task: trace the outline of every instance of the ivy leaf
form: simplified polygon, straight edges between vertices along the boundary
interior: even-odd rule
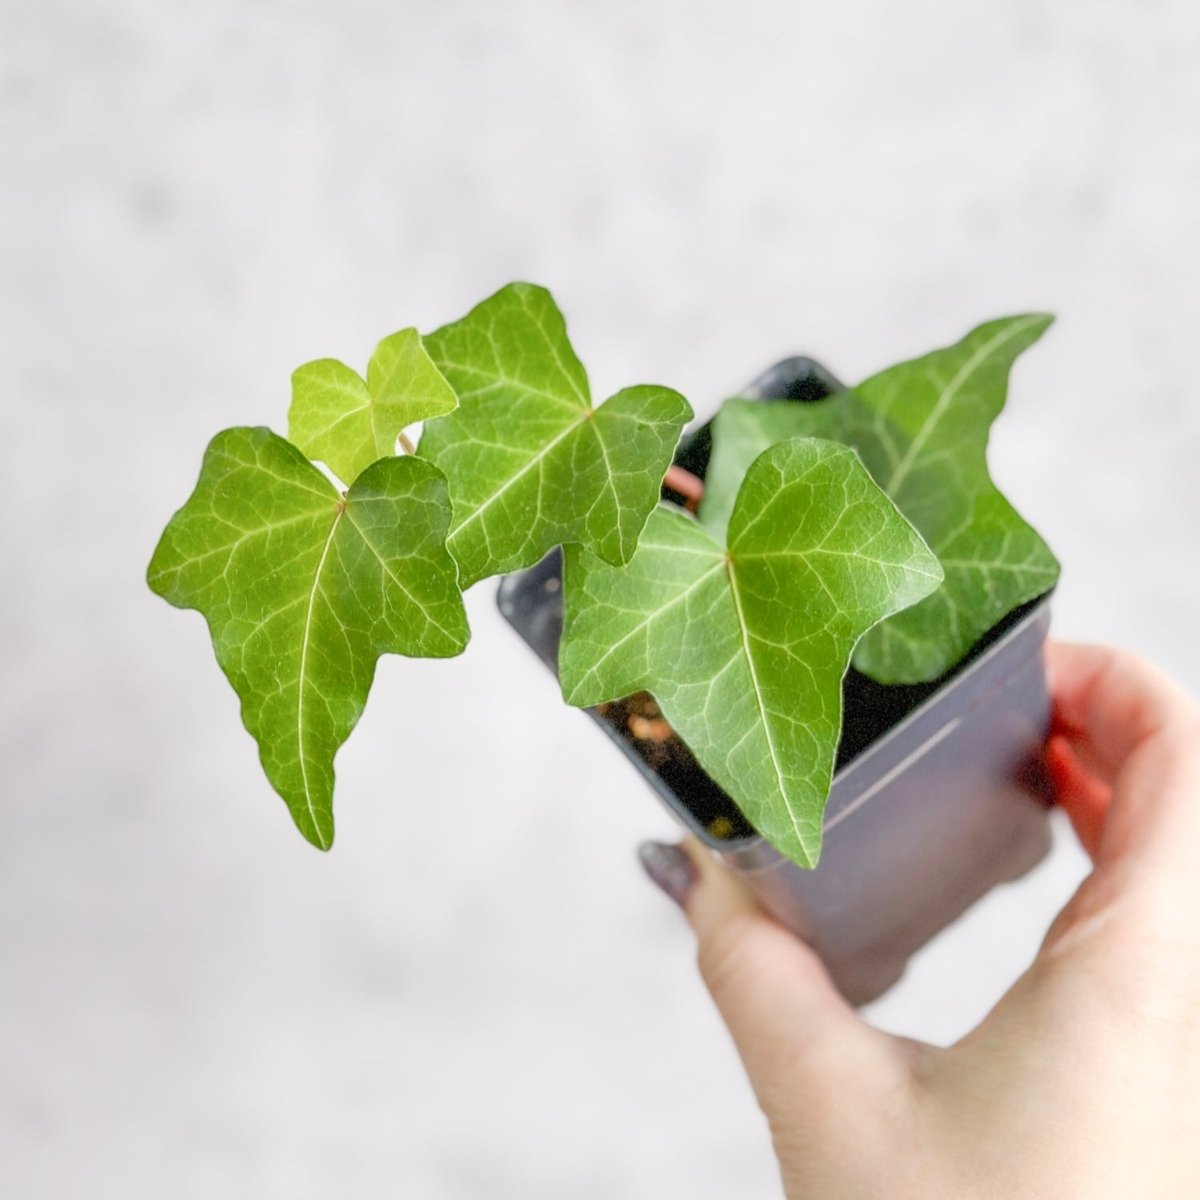
[[[409,328],[381,340],[369,361],[366,379],[338,360],[322,359],[302,365],[292,374],[292,400],[289,412],[289,439],[310,458],[324,462],[341,480],[353,480],[372,462],[394,454],[398,438],[408,426],[449,413],[458,405],[456,395],[429,356],[416,329]]]
[[[459,564],[464,588],[484,577],[532,565],[559,543],[580,543],[613,565],[627,562],[658,499],[660,484],[691,408],[680,394],[662,386],[627,387],[593,409],[586,374],[567,337],[564,319],[546,289],[518,282],[504,288],[461,319],[425,337],[432,358],[459,396],[459,409],[425,429],[419,450],[447,475],[454,510],[447,545]]]
[[[1035,313],[984,323],[957,344],[880,372],[857,388],[812,404],[729,401],[721,410],[714,429],[714,446],[700,518],[718,532],[729,518],[737,485],[747,468],[766,447],[795,436],[826,436],[854,447],[876,480],[920,531],[945,568],[944,585],[919,604],[898,613],[865,635],[853,658],[857,669],[883,683],[912,683],[934,679],[949,670],[1008,612],[1048,590],[1058,578],[1059,565],[1044,541],[1001,494],[987,473],[986,450],[989,428],[1004,406],[1010,369],[1017,356],[1040,337],[1053,318]]]
[[[853,401],[850,393],[844,392],[824,401],[802,403],[730,399],[723,404],[714,419],[712,450],[704,480],[704,491],[697,515],[700,522],[717,536],[724,537],[740,487],[750,466],[762,453],[781,442],[798,437],[812,437],[844,442],[846,425],[843,415],[845,406]]]
[[[941,580],[941,570],[925,543],[873,481],[852,449],[819,439],[797,439],[776,445],[755,460],[738,491],[724,544],[698,521],[667,506],[656,509],[628,566],[615,568],[575,546],[565,554],[565,623],[559,658],[560,679],[567,702],[587,707],[643,690],[652,692],[668,722],[764,837],[795,862],[815,866],[841,725],[841,684],[854,644],[877,621],[927,595]]]
[[[381,653],[441,657],[461,653],[469,635],[454,563],[443,545],[450,512],[444,477],[430,464],[412,457],[387,458],[367,468],[343,497],[296,448],[265,428],[234,428],[218,434],[209,445],[195,491],[166,527],[148,570],[149,587],[177,607],[197,609],[207,620],[218,662],[240,698],[243,723],[257,741],[264,770],[307,840],[325,850],[333,843],[333,757],[361,715]]]

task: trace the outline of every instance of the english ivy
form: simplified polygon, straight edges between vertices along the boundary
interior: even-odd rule
[[[419,451],[442,469],[449,481],[454,514],[447,544],[459,564],[464,588],[484,577],[533,565],[557,544],[580,543],[615,565],[627,561],[658,498],[661,482],[691,408],[679,393],[659,385],[626,388],[593,409],[587,376],[568,339],[562,315],[546,289],[519,282],[506,287],[460,319],[425,338],[431,356],[459,396],[456,412],[427,427]]]
[[[453,562],[444,545],[451,512],[444,478],[430,464],[411,457],[383,459],[364,470],[343,497],[295,447],[265,428],[233,428],[217,435],[209,445],[195,491],[166,527],[148,570],[149,587],[177,607],[196,609],[206,617],[219,664],[241,700],[242,721],[258,743],[263,769],[307,840],[325,850],[333,843],[333,757],[361,715],[380,654],[450,657],[463,651],[470,635]]]
[[[878,483],[921,532],[942,563],[946,582],[926,599],[883,622],[865,636],[854,653],[855,667],[883,683],[913,683],[936,678],[951,668],[1008,612],[1048,590],[1058,578],[1059,565],[1044,541],[997,489],[988,472],[985,454],[990,427],[1004,406],[1010,370],[1018,355],[1041,337],[1053,318],[1033,313],[984,323],[956,344],[883,371],[854,389],[813,404],[730,401],[721,409],[714,426],[714,447],[700,519],[709,527],[719,531],[729,518],[739,483],[758,454],[780,440],[807,435],[833,438],[855,448]]]
[[[941,581],[941,569],[924,542],[870,477],[853,451],[826,440],[800,439],[779,443],[755,459],[738,490],[724,542],[690,516],[663,506],[656,510],[630,563],[617,569],[578,547],[567,549],[564,574],[565,618],[558,670],[566,702],[588,707],[642,690],[652,692],[668,722],[754,825],[780,852],[805,865],[815,865],[841,724],[841,682],[853,647],[864,632],[882,619],[929,594]]]
[[[660,482],[690,409],[679,394],[662,387],[633,387],[592,410],[584,372],[566,337],[565,324],[548,291],[516,283],[424,341],[414,328],[383,338],[369,361],[365,378],[334,358],[312,361],[294,371],[288,442],[264,429],[232,429],[218,435],[209,446],[196,490],[166,528],[149,568],[149,586],[177,607],[198,609],[207,619],[218,661],[241,699],[243,723],[258,742],[264,770],[307,839],[324,849],[333,842],[333,759],[362,712],[381,653],[440,657],[460,653],[469,637],[460,589],[489,574],[533,562],[559,541],[581,540],[614,562],[627,560],[657,499]],[[420,456],[393,457],[406,428],[431,421]],[[319,460],[351,487],[341,494],[308,459]],[[445,419],[459,404],[458,386],[464,406],[452,425]],[[455,386],[429,354],[433,347]]]
[[[322,461],[343,480],[352,480],[372,462],[395,453],[398,439],[408,427],[451,412],[457,406],[457,397],[428,355],[415,328],[400,331],[380,341],[369,361],[366,379],[336,359],[315,360],[296,369],[292,376],[293,398],[289,413],[289,439],[310,458]]]
[[[461,589],[490,575],[531,565],[558,544],[565,547],[565,622],[559,673],[568,702],[589,706],[644,689],[653,692],[674,729],[765,837],[798,863],[815,864],[841,723],[841,683],[849,660],[883,681],[926,679],[945,670],[1009,609],[1052,585],[1058,567],[1047,548],[990,483],[984,456],[988,428],[1002,405],[1011,361],[1043,332],[1049,318],[1021,317],[985,324],[957,345],[880,373],[855,390],[815,405],[730,403],[721,411],[700,519],[658,503],[661,482],[691,408],[677,391],[649,384],[623,389],[597,407],[555,301],[543,288],[517,283],[500,290],[459,320],[423,337],[410,327],[379,341],[363,376],[333,358],[309,362],[294,372],[288,442],[265,428],[233,428],[217,435],[208,448],[194,493],[166,526],[148,570],[149,586],[173,605],[202,612],[269,779],[309,842],[326,849],[333,840],[334,757],[362,713],[380,654],[445,657],[462,653],[469,636]],[[417,452],[404,431],[424,425]]]

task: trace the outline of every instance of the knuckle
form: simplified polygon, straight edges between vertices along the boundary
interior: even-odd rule
[[[753,920],[744,914],[734,914],[718,920],[706,933],[698,945],[697,962],[701,976],[709,990],[715,995],[737,988],[754,969],[755,957],[752,952]]]

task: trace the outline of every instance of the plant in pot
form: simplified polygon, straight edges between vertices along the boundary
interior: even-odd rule
[[[294,372],[288,441],[264,428],[230,428],[210,442],[195,491],[166,527],[148,570],[149,586],[174,605],[201,611],[267,775],[307,840],[326,850],[333,842],[334,756],[363,711],[379,655],[452,656],[469,640],[461,590],[502,573],[501,610],[558,673],[566,702],[591,709],[688,827],[745,876],[768,908],[815,944],[848,997],[862,1002],[897,978],[911,952],[993,884],[1027,869],[1048,847],[1044,810],[1026,794],[1048,715],[1040,652],[1057,565],[1048,548],[991,484],[984,458],[989,427],[1003,405],[1011,362],[1046,329],[1050,318],[1029,315],[987,323],[953,346],[888,370],[849,390],[806,359],[784,362],[680,446],[691,407],[669,387],[630,386],[596,407],[558,309],[545,289],[513,283],[455,322],[423,337],[409,328],[380,341],[363,376],[328,358]]]

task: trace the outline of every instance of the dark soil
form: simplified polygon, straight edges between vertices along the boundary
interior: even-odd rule
[[[686,746],[663,717],[654,699],[649,693],[641,692],[624,699],[598,706],[595,711],[614,727],[681,800],[712,837],[722,840],[734,840],[755,836],[755,831],[728,795],[704,771]]]

